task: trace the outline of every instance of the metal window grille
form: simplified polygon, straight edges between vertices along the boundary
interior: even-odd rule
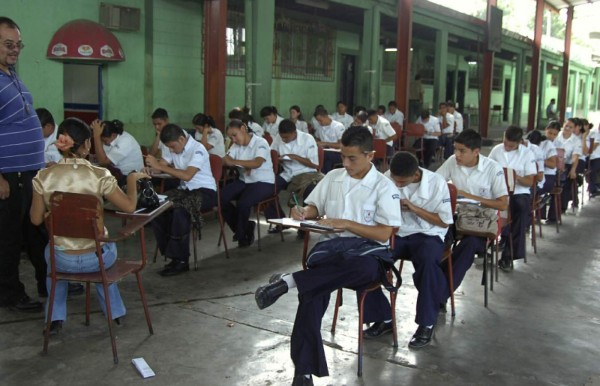
[[[227,13],[226,40],[226,74],[233,76],[245,76],[245,37],[246,39],[244,15],[242,11],[229,9]],[[201,70],[204,74],[204,57],[205,53],[203,48],[201,56]],[[205,41],[205,24],[204,20],[202,28],[203,34],[202,41]]]
[[[321,23],[311,24],[289,19],[283,16],[279,16],[275,24],[273,70],[273,78],[330,81],[334,81],[334,61],[335,31]]]

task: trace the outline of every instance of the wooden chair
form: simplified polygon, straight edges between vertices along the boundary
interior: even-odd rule
[[[562,194],[563,188],[561,184],[561,176],[564,170],[566,174],[565,167],[565,149],[556,148],[558,161],[557,168],[558,172],[557,173],[556,186],[552,189],[550,193],[554,200],[555,211],[556,217],[556,232],[559,233],[559,226],[562,222],[562,211],[561,206]]]
[[[272,137],[268,132],[264,132],[263,137],[268,143],[270,147],[273,141],[273,139]]]
[[[216,184],[217,205],[205,212],[200,213],[204,216],[213,213],[217,218],[220,228],[220,233],[217,245],[219,248],[222,240],[227,259],[229,257],[227,243],[225,233],[224,219],[222,215],[222,209],[220,197],[220,189],[219,182],[221,181],[223,169],[223,160],[219,155],[210,154],[209,157],[211,169],[211,172],[215,180]],[[194,270],[197,270],[197,249],[196,244],[199,237],[196,229],[192,225],[192,238],[194,258]]]
[[[402,145],[400,150],[407,151],[417,155],[417,159],[418,157],[423,165],[424,163],[424,142],[423,138],[425,134],[425,127],[423,124],[411,123],[407,123],[404,132],[403,130]],[[421,145],[416,147],[412,146],[416,142]]]
[[[455,308],[454,285],[453,271],[452,258],[452,246],[449,246],[444,249],[443,255],[440,261],[440,265],[447,261],[448,267],[447,281],[448,281],[450,295],[451,305],[451,313],[452,317],[455,317]],[[450,193],[452,213],[456,213],[456,209],[457,197],[458,195],[456,186],[452,183],[448,183],[448,188]],[[402,272],[404,261],[411,260],[411,256],[405,257],[403,256],[399,258],[400,264],[399,271]],[[452,231],[449,227],[448,232]]]
[[[274,183],[274,190],[273,195],[262,201],[258,203],[255,207],[256,218],[257,226],[256,226],[258,238],[257,244],[258,246],[258,250],[261,251],[261,245],[260,216],[261,211],[264,211],[270,204],[274,204],[276,209],[277,214],[277,218],[281,218],[281,214],[279,210],[279,198],[277,189],[277,185],[278,184]],[[277,176],[279,172],[279,155],[277,151],[271,149],[271,156],[273,168],[274,175]],[[283,232],[279,232],[282,243],[284,240]]]
[[[99,229],[98,221],[101,217],[102,204],[95,196],[75,193],[56,192],[51,195],[49,216],[45,219],[49,235],[50,265],[50,276],[52,283],[49,296],[46,328],[44,336],[43,353],[47,355],[57,280],[86,283],[86,313],[85,326],[89,325],[90,315],[90,283],[101,283],[103,288],[106,302],[106,315],[111,340],[114,364],[118,363],[117,350],[114,331],[108,286],[121,280],[130,274],[135,274],[149,332],[154,334],[140,273],[146,264],[146,253],[144,233],[144,226],[150,219],[136,218],[131,220],[113,237],[105,237],[103,228]],[[99,271],[87,273],[69,273],[57,272],[55,260],[55,237],[81,238],[94,240],[99,264]],[[129,261],[119,260],[107,270],[104,266],[101,243],[120,241],[139,231],[140,237],[141,259],[137,261]]]
[[[220,195],[220,186],[219,182],[221,181],[223,170],[223,161],[221,157],[213,154],[209,155],[211,171],[216,183],[217,205],[209,210],[201,213],[204,216],[210,214],[215,214],[219,223],[220,229],[220,233],[217,245],[219,248],[222,240],[225,250],[226,258],[229,258],[227,243],[225,236],[225,229],[221,206]],[[193,246],[194,264],[194,270],[198,270],[197,247],[197,240],[199,237],[198,232],[192,224],[191,229],[191,237]],[[156,263],[156,261],[159,251],[158,245],[156,245],[154,254],[153,263]]]
[[[363,329],[364,304],[367,294],[376,290],[380,289],[382,285],[381,280],[370,284],[357,294],[358,300],[359,317],[358,326],[358,366],[357,375],[362,378],[363,356],[363,348],[364,344]],[[392,271],[390,268],[387,272],[388,281],[394,285],[395,290],[390,291],[390,298],[393,332],[393,347],[398,347],[395,305],[396,305],[397,292],[401,284],[401,281],[393,282],[394,276]],[[342,294],[343,290],[341,287],[337,292],[335,309],[330,333],[335,334],[339,309],[342,304]],[[390,245],[393,250],[394,244],[394,236],[398,228],[394,228],[390,237]],[[305,261],[302,266],[306,266]]]
[[[530,211],[531,224],[530,222],[531,230],[531,240],[532,246],[534,250],[534,254],[537,254],[536,223],[537,223],[539,227],[540,237],[542,236],[542,228],[540,219],[541,217],[542,202],[542,198],[537,196],[537,187],[538,181],[534,178],[531,190],[532,195]],[[536,168],[539,172],[539,168],[536,163]]]
[[[391,125],[395,132],[397,137],[394,141],[393,146],[396,151],[400,150],[401,146],[401,143],[403,132],[402,126],[397,122],[393,121],[395,122],[391,122]]]
[[[380,170],[383,174],[388,168],[387,144],[384,139],[373,139],[373,148],[375,152],[374,156],[373,161],[381,161]]]
[[[583,179],[580,205],[583,206],[585,198],[585,194],[586,190],[589,190],[590,182],[591,181],[590,177],[592,172],[591,163],[591,155],[592,155],[595,143],[595,139],[587,137],[591,140],[587,151],[585,155],[587,157],[585,167],[583,173]],[[573,213],[575,213],[575,207],[573,207]],[[588,184],[586,189],[585,184]],[[573,184],[574,187],[577,184]]]

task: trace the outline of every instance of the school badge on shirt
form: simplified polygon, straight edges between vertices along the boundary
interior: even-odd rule
[[[375,209],[363,209],[363,221],[368,224],[369,223],[373,222]]]

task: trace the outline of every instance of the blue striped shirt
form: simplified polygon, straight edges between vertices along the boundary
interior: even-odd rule
[[[32,96],[29,91],[11,68],[10,75],[0,70],[0,172],[4,173],[37,170],[44,167],[44,140],[40,122],[34,109]]]

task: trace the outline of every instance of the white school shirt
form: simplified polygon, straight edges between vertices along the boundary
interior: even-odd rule
[[[396,187],[400,194],[400,199],[408,199],[416,206],[432,213],[437,213],[442,221],[448,225],[453,223],[453,215],[450,194],[447,183],[442,176],[423,168],[420,168],[422,176],[421,181],[417,184],[417,188],[413,191],[408,187]],[[413,211],[401,210],[402,221],[402,225],[396,234],[401,237],[405,237],[413,234],[420,233],[431,236],[438,236],[443,241],[449,228],[439,226],[432,224],[418,216]],[[391,174],[389,170],[384,175],[391,179]]]
[[[394,184],[375,168],[372,164],[370,170],[361,181],[350,177],[344,168],[331,170],[319,183],[304,202],[316,207],[320,216],[350,220],[361,224],[373,226],[380,224],[395,227],[401,227],[400,196]],[[353,233],[346,231],[342,233],[328,234],[321,235],[321,239],[329,239],[337,237],[361,237]],[[388,241],[380,243],[386,245]]]
[[[580,151],[576,154],[579,154],[579,162],[584,162],[585,164],[588,155],[584,155],[583,150],[583,141],[582,136],[581,134],[577,135],[573,134],[571,135],[576,137],[576,146],[575,151],[579,150]],[[589,149],[590,145],[590,140],[589,135],[586,139],[586,145]]]
[[[267,123],[266,121],[263,123],[262,128],[264,132],[268,132],[273,138],[278,134],[278,128],[280,123],[283,119],[281,116],[277,115],[274,123]]]
[[[522,144],[533,153],[535,162],[537,169],[536,168],[537,173],[541,172],[545,169],[544,165],[545,157],[544,151],[537,145],[530,142],[526,139]],[[541,181],[538,181],[537,184],[539,188],[543,187],[545,180],[545,174]],[[537,174],[536,177],[537,179]]]
[[[540,143],[539,147],[542,152],[544,156],[544,161],[552,157],[557,155],[556,147],[552,141],[546,139]],[[544,165],[543,169],[545,175],[556,175],[556,168],[549,168]]]
[[[249,129],[256,135],[260,137],[262,137],[264,136],[264,132],[263,127],[258,124],[255,122],[249,122]]]
[[[135,170],[137,171],[141,170],[144,166],[143,158],[140,146],[133,136],[126,132],[124,132],[117,136],[110,145],[103,145],[106,155],[113,164],[125,175],[126,175]]]
[[[275,150],[279,153],[280,157],[289,154],[294,154],[304,158],[308,158],[313,163],[317,165],[319,164],[317,144],[313,137],[309,134],[297,131],[297,138],[289,143],[284,142],[278,134],[271,145],[271,149]],[[304,165],[297,161],[289,159],[291,160],[281,160],[280,163],[283,168],[283,172],[280,173],[281,177],[288,182],[295,176],[305,173],[317,172],[317,170]]]
[[[438,118],[433,116],[430,116],[427,122],[423,122],[421,116],[417,119],[416,123],[421,124],[423,124],[425,128],[425,133],[423,137],[425,139],[437,139],[440,137],[432,135],[432,133],[437,132],[441,132],[440,125]]]
[[[336,143],[340,141],[345,130],[345,128],[343,124],[332,119],[330,124],[326,126],[319,126],[319,131],[317,132],[317,136],[321,141],[326,142]]]
[[[161,156],[167,163],[172,164],[174,168],[181,170],[185,170],[190,166],[199,169],[189,181],[180,180],[180,189],[193,190],[204,188],[212,190],[216,190],[216,183],[211,171],[209,154],[205,147],[188,135],[186,139],[187,141],[180,155],[169,150]]]
[[[393,128],[388,120],[381,116],[378,116],[377,122],[372,126],[375,133],[375,138],[380,139],[386,139],[396,134],[395,130]],[[388,141],[385,143],[389,146],[393,146],[393,141]]]
[[[397,122],[402,128],[404,119],[404,114],[399,110],[397,108],[394,114],[390,114],[388,110],[384,115],[384,118],[388,120],[390,123],[393,122]]]
[[[516,150],[510,152],[506,152],[503,144],[497,144],[492,150],[489,155],[489,158],[496,161],[501,167],[513,169],[516,173],[516,175],[522,177],[537,174],[536,163],[534,153],[529,149],[521,144],[520,143]],[[530,194],[530,190],[531,186],[524,186],[518,183],[515,183],[514,194]]]
[[[564,149],[565,153],[564,154],[565,164],[571,164],[573,154],[578,154],[581,158],[581,140],[573,134],[567,139],[564,139],[562,130],[558,135],[554,141],[555,149]]]
[[[496,199],[509,194],[505,182],[503,169],[498,163],[480,154],[478,164],[472,168],[458,165],[456,161],[456,156],[452,155],[435,171],[444,177],[446,181],[451,181],[458,189],[477,196],[487,199]]]
[[[226,154],[235,160],[253,160],[258,157],[262,158],[265,160],[259,168],[252,169],[249,175],[245,174],[245,169],[240,170],[240,179],[246,183],[252,183],[261,182],[274,184],[275,179],[270,151],[270,147],[265,139],[252,134],[250,141],[245,147],[234,143]]]
[[[211,132],[208,136],[207,142],[213,147],[209,150],[208,149],[209,154],[217,155],[222,158],[225,156],[225,145],[224,138],[222,133],[219,129],[215,128],[211,128]],[[195,139],[201,143],[203,136],[203,132],[196,131],[195,135]]]
[[[455,133],[458,134],[463,131],[464,126],[464,122],[463,117],[461,113],[455,110],[454,114],[455,129]]]
[[[343,114],[345,115],[340,115],[339,113],[335,112],[336,113],[332,114],[332,119],[339,122],[343,124],[346,129],[351,126],[354,120],[354,118],[350,115],[346,113]]]
[[[44,158],[46,164],[52,162],[57,162],[62,159],[62,155],[58,150],[55,145],[57,138],[58,126],[55,124],[55,128],[52,134],[44,139],[45,145]]]
[[[295,122],[296,130],[299,132],[309,133],[308,126],[307,122],[302,120],[298,120]]]
[[[454,115],[449,113],[446,113],[446,120],[448,124],[448,126],[447,127],[442,129],[442,134],[453,134],[454,132]],[[440,129],[443,121],[442,116],[439,116],[438,119],[440,127]]]

